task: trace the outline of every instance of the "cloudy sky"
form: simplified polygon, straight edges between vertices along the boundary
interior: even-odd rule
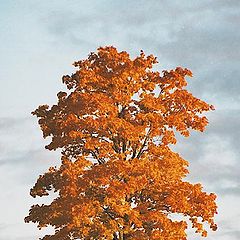
[[[87,57],[88,53],[100,46],[113,45],[120,50],[127,50],[134,58],[142,49],[148,54],[153,53],[159,60],[159,69],[169,69],[181,66],[191,69],[195,77],[189,81],[189,89],[195,95],[214,105],[217,110],[208,114],[210,123],[205,133],[193,133],[189,139],[179,139],[180,143],[176,148],[190,163],[189,181],[203,183],[206,191],[218,194],[219,213],[216,219],[219,227],[217,232],[210,233],[208,239],[231,240],[240,239],[240,209],[238,205],[240,201],[240,150],[239,146],[240,126],[240,18],[240,0],[147,0],[97,0],[93,1],[71,0],[15,0],[0,0],[0,81],[2,90],[0,96],[0,201],[1,210],[0,219],[0,240],[21,240],[36,239],[45,233],[38,231],[34,224],[25,224],[23,220],[32,204],[42,201],[30,198],[29,191],[40,174],[47,170],[50,165],[57,165],[59,161],[59,153],[45,151],[44,146],[49,140],[43,140],[36,119],[29,114],[40,104],[53,104],[56,100],[56,93],[65,88],[61,83],[61,76],[75,71],[70,63]],[[194,237],[190,232],[189,239],[201,239]]]

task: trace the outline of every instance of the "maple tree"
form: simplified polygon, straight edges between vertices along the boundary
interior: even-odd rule
[[[41,238],[45,240],[90,239],[111,239],[115,240],[142,239],[187,239],[186,230],[189,225],[203,236],[208,236],[204,224],[208,224],[213,231],[217,229],[214,219],[217,207],[215,201],[216,195],[212,193],[208,194],[202,190],[201,184],[192,184],[183,179],[188,173],[188,162],[179,155],[171,150],[170,145],[177,142],[175,135],[176,131],[185,136],[189,136],[189,130],[203,131],[208,123],[207,117],[202,116],[202,112],[212,110],[214,107],[195,97],[186,90],[186,76],[193,76],[190,70],[178,67],[174,70],[160,72],[152,70],[153,65],[157,63],[157,59],[152,55],[146,56],[142,50],[140,55],[132,60],[126,51],[118,52],[116,48],[112,47],[100,47],[96,53],[91,53],[86,60],[75,62],[76,72],[70,76],[66,75],[62,79],[68,90],[58,93],[58,102],[50,108],[46,105],[40,106],[32,113],[38,117],[44,138],[51,137],[51,142],[45,147],[50,150],[62,149],[61,165],[57,167],[50,167],[49,171],[39,177],[35,185],[30,192],[32,197],[49,195],[50,192],[57,192],[57,197],[48,205],[33,205],[24,221],[37,223],[40,229],[49,225],[54,227],[55,233]],[[178,214],[182,220],[174,220],[172,214]]]

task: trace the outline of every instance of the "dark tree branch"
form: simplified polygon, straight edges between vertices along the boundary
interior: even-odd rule
[[[151,127],[145,137],[144,141],[137,155],[138,160],[141,156],[144,150],[144,148],[147,144],[147,140],[148,141],[151,129]]]
[[[99,164],[101,164],[105,163],[105,160],[101,158],[99,158],[96,152],[92,151],[90,151],[90,152],[94,158],[98,161]]]
[[[137,151],[137,146],[133,147],[133,153],[131,158],[134,159],[136,155]]]

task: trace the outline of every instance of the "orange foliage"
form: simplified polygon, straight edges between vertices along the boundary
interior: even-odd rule
[[[40,228],[50,225],[55,228],[55,234],[45,236],[43,240],[64,239],[127,239],[188,239],[185,231],[188,225],[186,219],[190,220],[192,227],[203,236],[208,235],[202,225],[207,222],[212,230],[217,230],[213,218],[216,211],[215,195],[204,192],[200,184],[192,184],[183,180],[187,173],[188,162],[172,151],[169,145],[177,142],[174,132],[179,132],[184,136],[189,136],[189,129],[203,131],[208,122],[206,116],[201,116],[201,112],[214,109],[214,107],[195,97],[185,89],[187,83],[185,78],[192,75],[191,71],[178,67],[174,70],[159,72],[152,70],[152,66],[158,62],[153,55],[147,56],[141,51],[140,55],[131,61],[128,52],[119,52],[113,47],[100,47],[96,53],[91,53],[87,59],[73,63],[78,70],[70,76],[63,76],[63,82],[68,88],[67,92],[58,92],[58,103],[50,108],[46,105],[40,106],[32,113],[38,117],[44,138],[51,137],[51,143],[45,147],[50,150],[62,148],[62,162],[59,168],[51,167],[48,172],[40,176],[31,192],[32,197],[48,195],[50,191],[58,192],[59,196],[53,200],[50,205],[35,205],[31,207],[29,215],[25,218],[26,222],[36,222]],[[172,220],[171,213],[179,214],[182,220]]]

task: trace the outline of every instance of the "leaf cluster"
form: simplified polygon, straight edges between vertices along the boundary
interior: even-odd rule
[[[184,219],[180,221],[172,220],[171,214],[176,213],[189,219],[196,231],[206,237],[207,233],[203,226],[204,222],[208,223],[212,229],[217,230],[213,218],[216,211],[215,195],[205,193],[200,184],[192,184],[183,180],[187,173],[188,162],[170,149],[171,144],[176,144],[177,140],[175,135],[176,131],[186,137],[190,135],[190,130],[204,131],[209,120],[201,114],[205,111],[214,110],[213,106],[193,96],[186,88],[187,84],[186,77],[192,77],[192,71],[178,67],[174,70],[160,72],[152,70],[153,65],[157,63],[157,59],[152,55],[146,56],[142,50],[140,55],[132,60],[127,52],[119,52],[113,47],[100,47],[96,53],[91,53],[88,58],[74,63],[77,70],[74,74],[63,76],[62,80],[67,88],[66,92],[57,93],[58,102],[50,108],[46,105],[40,106],[32,113],[38,117],[44,138],[51,137],[51,142],[45,147],[50,150],[62,149],[62,162],[59,168],[50,168],[48,172],[40,176],[31,192],[32,197],[48,195],[50,191],[58,192],[59,196],[49,205],[33,205],[24,221],[37,223],[39,228],[50,225],[55,228],[55,234],[45,236],[43,240],[65,239],[186,239],[186,233],[187,223]]]

